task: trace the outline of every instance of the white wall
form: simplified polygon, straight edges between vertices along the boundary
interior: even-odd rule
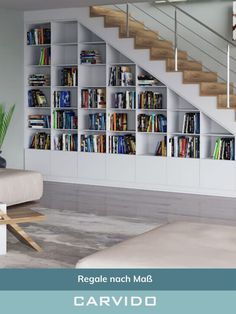
[[[12,104],[16,104],[16,111],[15,109],[13,120],[8,131],[3,148],[3,157],[5,157],[7,161],[8,167],[17,168],[22,168],[23,166],[24,127],[23,122],[24,107],[23,100],[23,34],[24,30],[23,13],[18,11],[0,9],[0,102],[6,105],[7,107]]]

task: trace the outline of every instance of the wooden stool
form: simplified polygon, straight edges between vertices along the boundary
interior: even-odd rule
[[[0,226],[2,225],[6,225],[8,230],[9,231],[19,240],[32,248],[38,252],[42,251],[42,249],[23,229],[18,225],[22,223],[39,222],[45,220],[45,215],[39,213],[30,208],[26,207],[13,207],[8,209],[6,214],[5,212],[0,209]]]

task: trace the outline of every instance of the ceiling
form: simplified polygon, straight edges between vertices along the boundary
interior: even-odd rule
[[[45,0],[0,0],[0,8],[1,8],[26,11],[29,10],[47,9],[68,8],[79,7],[83,6],[98,5],[119,3],[125,3],[128,1],[124,0]],[[229,0],[198,0],[198,2],[203,1],[209,2],[224,1],[231,1]],[[147,2],[144,0],[129,0],[130,4],[132,2]],[[197,2],[197,0],[175,0],[176,1],[180,1]],[[174,3],[174,0],[169,0],[169,1],[173,1]]]
[[[126,3],[126,1],[124,0],[70,0],[37,0],[0,0],[0,8],[12,9],[16,10],[20,10],[24,11],[27,10],[48,9],[66,8],[70,8],[84,6],[88,6],[96,4],[97,5],[107,4],[118,3]],[[128,2],[145,2],[142,0],[132,0]]]

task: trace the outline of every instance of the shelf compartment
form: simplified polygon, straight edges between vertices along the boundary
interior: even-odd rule
[[[52,44],[55,45],[60,45],[65,46],[66,44],[69,45],[72,43],[77,43],[78,41],[77,32],[78,34],[78,25],[77,21],[61,21],[57,22],[53,22],[52,25]]]

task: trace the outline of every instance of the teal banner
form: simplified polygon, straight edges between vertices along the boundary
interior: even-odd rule
[[[38,292],[26,291],[0,292],[0,299],[1,313],[12,314],[18,313],[31,314],[73,314],[77,313],[82,314],[144,314],[212,314],[220,314],[224,313],[231,314],[235,314],[236,304],[236,293],[223,291],[196,291],[198,292],[190,291],[126,291],[91,291],[87,292],[63,291]]]
[[[55,269],[37,270],[25,270],[0,270],[0,291],[92,291],[106,290],[139,291],[203,291],[236,291],[236,269],[190,269],[138,269],[134,270],[128,269],[113,269],[105,270],[101,269],[75,270],[64,269],[64,270]]]

